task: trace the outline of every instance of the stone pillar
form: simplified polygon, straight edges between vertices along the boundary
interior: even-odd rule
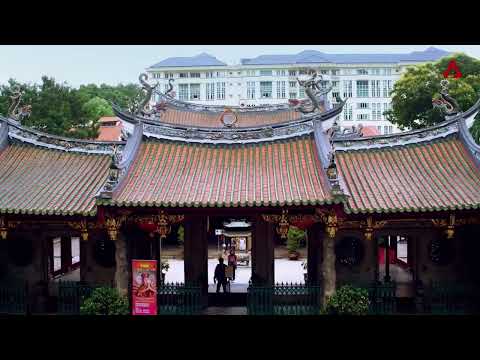
[[[207,229],[207,217],[191,217],[185,220],[184,229],[184,256],[185,278],[185,285],[201,286],[202,292],[202,304],[206,306],[208,299],[208,252]]]
[[[119,231],[116,239],[114,240],[115,244],[115,259],[116,263],[115,274],[115,283],[116,287],[121,295],[128,296],[129,289],[130,275],[130,268],[127,255],[127,240],[125,236],[122,231]]]
[[[261,216],[258,216],[254,225],[252,245],[252,284],[259,285],[269,286],[274,284],[274,225],[263,220]]]
[[[332,296],[336,290],[336,261],[335,246],[336,234],[328,233],[328,231],[323,240],[323,259],[322,266],[323,288],[323,296],[322,303],[325,304],[328,297]]]
[[[307,231],[307,244],[308,250],[307,273],[308,283],[312,285],[316,285],[321,284],[322,280],[322,270],[321,266],[322,262],[322,248],[324,232],[323,229],[323,225],[320,223],[314,223]]]

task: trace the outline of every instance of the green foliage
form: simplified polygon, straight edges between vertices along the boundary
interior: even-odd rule
[[[443,78],[443,73],[447,68],[450,61],[454,58],[463,75],[460,79],[449,78],[449,94],[458,101],[461,109],[466,110],[475,103],[480,93],[480,61],[461,53],[450,56],[445,57],[436,62],[409,67],[399,80],[394,85],[392,93],[392,109],[385,113],[386,118],[401,129],[418,129],[436,124],[444,120],[443,114],[432,106],[432,98],[438,96],[441,90],[440,83]],[[476,141],[480,142],[480,121],[478,116],[471,131]]]
[[[129,308],[128,299],[118,293],[117,289],[106,287],[102,287],[94,290],[91,296],[86,299],[81,306],[80,310],[82,315],[129,315]]]
[[[290,226],[289,229],[287,236],[287,250],[290,252],[296,252],[298,249],[300,245],[300,241],[305,238],[305,231],[293,226]]]
[[[364,315],[368,314],[369,305],[368,292],[366,289],[353,287],[348,285],[345,285],[336,291],[336,292],[332,297],[328,298],[327,302],[322,312],[323,314],[336,315]]]
[[[183,245],[184,243],[184,229],[183,225],[181,225],[178,227],[177,234],[177,238],[180,245]]]
[[[129,99],[135,97],[140,92],[140,87],[134,84],[111,86],[104,84],[98,86],[93,84],[83,85],[78,89],[72,88],[65,83],[57,83],[54,79],[43,76],[41,84],[21,84],[12,79],[7,84],[0,86],[0,114],[6,115],[11,102],[12,88],[17,84],[24,92],[21,104],[28,104],[32,106],[32,114],[23,120],[23,125],[51,134],[56,135],[84,139],[95,139],[98,135],[98,119],[103,116],[112,116],[113,112],[111,108],[110,102],[114,102],[124,108],[128,106]]]

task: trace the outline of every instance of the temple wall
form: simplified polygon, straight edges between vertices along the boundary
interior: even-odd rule
[[[336,268],[337,274],[337,286],[344,283],[359,284],[366,284],[372,282],[374,279],[375,263],[375,255],[374,253],[375,249],[373,241],[366,241],[363,232],[352,230],[342,230],[337,233],[336,242],[336,246],[346,237],[356,237],[363,248],[363,256],[359,264],[350,266],[340,263],[338,253],[337,256]]]

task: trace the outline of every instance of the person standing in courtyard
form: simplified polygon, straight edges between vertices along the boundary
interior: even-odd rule
[[[220,291],[220,286],[224,287],[223,288],[223,292],[226,293],[226,286],[227,282],[226,275],[226,270],[227,266],[224,263],[224,259],[221,257],[219,257],[219,264],[216,266],[214,274],[214,284],[217,283],[217,287],[216,292],[219,293]]]
[[[237,257],[235,254],[235,253],[234,249],[231,249],[228,258],[228,266],[231,267],[232,267],[233,271],[232,281],[236,280],[235,279],[235,275],[237,264]]]

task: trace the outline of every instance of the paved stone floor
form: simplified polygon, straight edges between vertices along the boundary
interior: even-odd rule
[[[245,307],[209,307],[201,314],[204,315],[248,315],[247,312],[247,308]]]

